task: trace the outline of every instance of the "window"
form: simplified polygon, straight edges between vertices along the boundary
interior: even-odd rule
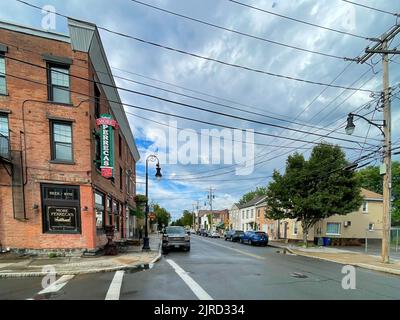
[[[126,188],[126,193],[129,194],[130,192],[130,177],[128,171],[125,172]]]
[[[244,210],[242,210],[242,219],[244,219],[245,215]]]
[[[374,229],[374,223],[369,223],[368,229],[369,231],[373,231]]]
[[[7,94],[6,85],[6,80],[5,63],[5,58],[3,53],[1,51],[0,53],[0,95],[5,95]]]
[[[250,218],[249,217],[249,210],[247,210],[246,213],[246,219]]]
[[[9,133],[8,116],[6,115],[0,114],[0,157],[7,158],[8,160],[9,156]]]
[[[293,223],[293,235],[296,235],[297,237],[298,233],[298,222],[296,221],[294,222]]]
[[[113,212],[112,205],[113,203],[111,198],[107,197],[107,206],[108,224],[110,227],[113,223],[113,218],[112,220]]]
[[[123,170],[121,166],[119,169],[119,175],[120,189],[122,192],[123,188]]]
[[[98,192],[95,192],[95,202],[96,222],[96,228],[99,229],[103,229],[105,224],[105,196],[102,194]]]
[[[327,225],[327,229],[326,234],[329,235],[340,235],[340,223],[329,223],[328,221]]]
[[[251,218],[253,218],[254,214],[254,209],[251,209]]]
[[[101,94],[99,89],[97,85],[95,84],[94,83],[94,87],[95,105],[95,118],[98,119],[100,118],[101,114],[101,103],[100,105],[101,98]]]
[[[53,161],[69,162],[73,162],[72,134],[72,123],[52,121],[51,124],[51,144],[52,148],[51,153],[51,157]]]
[[[362,208],[362,212],[364,213],[368,213],[368,203],[367,201],[363,201]]]
[[[69,67],[53,65],[49,65],[49,75],[48,79],[49,83],[49,100],[54,102],[61,103],[70,104],[70,90]]]
[[[257,212],[257,217],[260,218],[260,209],[258,209]]]
[[[113,209],[114,217],[115,231],[119,232],[119,218],[120,206],[118,202],[113,201]]]

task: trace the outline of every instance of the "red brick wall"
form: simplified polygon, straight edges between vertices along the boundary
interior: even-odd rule
[[[10,110],[9,119],[11,146],[13,150],[21,150],[26,144],[27,180],[25,191],[26,222],[13,219],[12,195],[10,186],[11,180],[4,169],[0,165],[0,242],[4,247],[21,248],[94,248],[106,243],[105,234],[96,234],[93,186],[101,188],[105,193],[110,194],[121,203],[127,201],[134,205],[133,197],[127,198],[124,192],[119,190],[119,163],[125,171],[127,165],[124,156],[119,161],[118,152],[118,136],[116,136],[116,177],[115,186],[98,174],[93,163],[94,155],[94,143],[92,131],[95,127],[94,103],[86,101],[93,92],[93,84],[87,81],[70,77],[71,90],[82,94],[71,93],[71,101],[75,107],[36,102],[25,102],[25,128],[22,120],[23,116],[22,109],[23,102],[28,99],[47,101],[47,86],[37,84],[14,78],[11,75],[33,80],[47,84],[47,71],[6,58],[6,67],[8,96],[0,96],[0,109]],[[43,234],[40,183],[61,183],[71,185],[80,185],[81,208],[88,207],[88,211],[81,211],[82,235],[65,235]],[[46,62],[42,59],[41,54],[50,54],[74,59],[70,69],[70,73],[79,77],[93,79],[93,73],[87,53],[73,51],[70,44],[0,29],[0,42],[8,46],[7,56],[26,61],[46,67]],[[73,121],[74,165],[51,164],[50,146],[49,117],[65,118]],[[107,103],[102,103],[102,113],[109,113],[109,108]],[[39,209],[33,209],[34,205],[38,205]]]

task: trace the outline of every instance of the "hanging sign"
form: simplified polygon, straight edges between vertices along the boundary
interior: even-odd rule
[[[118,127],[118,123],[114,120],[113,120],[111,115],[107,114],[103,114],[100,118],[96,120],[96,125],[100,126],[101,148],[101,173],[103,177],[108,178],[112,178],[114,175],[114,130]]]

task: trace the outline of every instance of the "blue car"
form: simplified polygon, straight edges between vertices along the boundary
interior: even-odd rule
[[[268,244],[268,236],[265,232],[259,231],[248,231],[244,232],[240,237],[240,242],[244,244],[245,243],[252,245],[260,245],[267,246]]]

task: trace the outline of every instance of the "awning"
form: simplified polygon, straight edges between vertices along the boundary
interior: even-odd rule
[[[224,222],[221,222],[217,224],[216,227],[218,229],[224,229],[225,227],[225,226]]]

